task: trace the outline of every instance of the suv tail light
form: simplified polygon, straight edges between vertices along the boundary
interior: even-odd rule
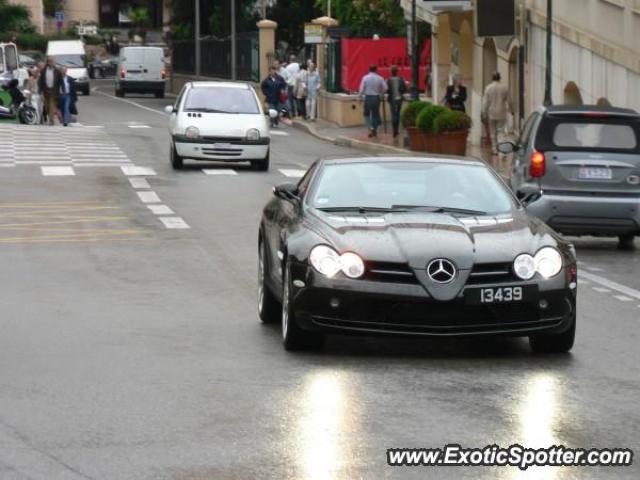
[[[161,71],[161,77],[162,79],[166,79],[166,69],[163,68]]]
[[[544,176],[546,168],[545,165],[545,157],[543,152],[534,151],[531,156],[529,172],[530,176],[534,178],[538,178]]]
[[[121,78],[125,78],[127,73],[127,72],[126,68],[122,68],[120,72],[120,76]]]

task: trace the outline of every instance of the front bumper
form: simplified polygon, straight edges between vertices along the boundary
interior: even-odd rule
[[[165,85],[166,81],[162,80],[161,81],[129,80],[116,80],[116,88],[120,90],[125,90],[128,92],[138,93],[155,92],[165,92]]]
[[[182,137],[174,137],[174,141],[177,153],[182,157],[198,160],[202,160],[231,161],[244,161],[265,159],[269,152],[269,139],[265,138],[258,141],[249,141],[237,139],[226,139],[222,138],[215,140],[199,139],[195,140]]]
[[[505,283],[467,286],[465,290],[471,288],[516,286],[538,284],[538,294],[524,302],[488,305],[473,305],[465,303],[464,290],[453,300],[445,302],[434,300],[420,284],[404,284],[337,278],[329,279],[317,273],[305,264],[293,264],[292,269],[292,282],[298,280],[304,282],[305,287],[292,286],[292,299],[295,318],[300,327],[305,330],[323,332],[446,337],[451,336],[494,335],[521,336],[538,333],[561,333],[570,327],[575,318],[576,290],[568,287],[564,272],[547,281]],[[541,308],[539,302],[544,299],[547,303],[547,308]],[[331,306],[337,299],[339,306]]]
[[[609,235],[640,234],[640,196],[606,196],[594,193],[587,195],[581,194],[549,192],[545,191],[544,196],[527,206],[527,211],[545,222],[552,228],[561,233],[571,235]]]

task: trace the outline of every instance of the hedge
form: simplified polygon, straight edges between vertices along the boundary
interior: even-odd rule
[[[435,131],[434,124],[437,117],[442,114],[448,112],[449,109],[443,106],[439,105],[431,105],[422,110],[419,114],[417,118],[416,125],[421,131],[431,133]]]
[[[411,127],[415,127],[417,118],[420,112],[425,108],[432,105],[431,103],[419,100],[415,100],[410,102],[406,108],[402,111],[401,118],[401,122],[404,128]]]

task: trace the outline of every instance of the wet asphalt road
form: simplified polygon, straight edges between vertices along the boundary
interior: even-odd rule
[[[170,169],[167,119],[159,110],[172,101],[140,96],[118,100],[96,92],[79,102],[83,127],[60,136],[61,141],[81,143],[75,132],[89,143],[108,137],[122,152],[123,162],[153,168],[156,174],[144,176],[149,186],[135,187],[119,167],[74,166],[75,176],[43,176],[38,162],[0,168],[0,333],[0,479],[375,479],[434,478],[541,479],[640,478],[640,467],[614,468],[477,468],[387,467],[387,447],[440,447],[451,442],[473,447],[519,443],[532,448],[560,444],[573,447],[640,447],[640,337],[640,252],[617,251],[612,240],[576,239],[581,267],[577,343],[570,356],[533,356],[525,340],[402,340],[331,337],[322,353],[286,353],[281,347],[278,327],[260,325],[255,309],[257,228],[261,210],[275,184],[294,180],[280,171],[305,169],[317,156],[355,153],[286,128],[273,138],[272,169],[266,174],[235,166],[236,175],[204,175],[201,163],[177,173]],[[141,192],[154,192],[190,229],[168,229],[142,200]],[[107,80],[98,89],[113,94]]]

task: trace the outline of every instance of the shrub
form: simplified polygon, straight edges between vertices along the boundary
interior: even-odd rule
[[[471,126],[471,119],[465,112],[449,110],[436,117],[433,124],[434,128],[437,133],[468,130]]]
[[[404,128],[412,127],[416,127],[416,120],[419,113],[425,108],[431,105],[429,102],[419,101],[421,100],[416,100],[409,103],[407,107],[402,111],[401,118],[401,122]]]
[[[421,131],[429,133],[433,133],[435,131],[434,124],[437,117],[449,111],[449,109],[443,106],[439,105],[431,105],[422,110],[419,114],[417,118],[416,125]]]

